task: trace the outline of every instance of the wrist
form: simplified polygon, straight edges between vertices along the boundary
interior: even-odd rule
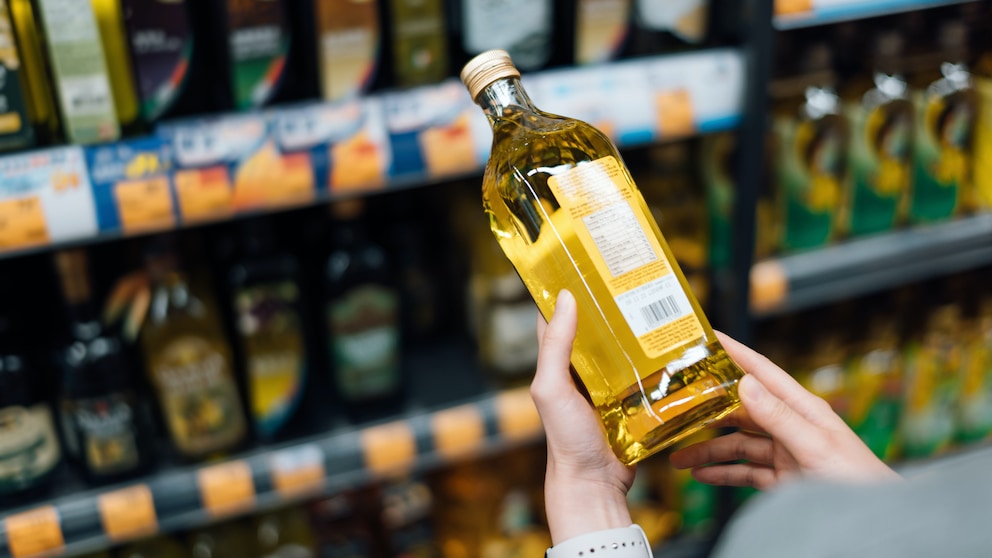
[[[619,488],[578,480],[552,479],[550,474],[545,484],[545,501],[549,530],[554,545],[583,534],[605,530],[629,527],[632,523],[625,492]]]

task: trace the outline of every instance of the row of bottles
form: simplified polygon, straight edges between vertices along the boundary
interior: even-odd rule
[[[481,219],[460,220],[469,213],[441,206],[447,196],[396,195],[394,199],[344,200],[323,208],[218,225],[206,233],[191,232],[186,238],[163,235],[108,248],[96,261],[83,249],[63,250],[44,260],[59,282],[62,303],[36,320],[45,340],[41,358],[14,345],[0,348],[0,404],[12,447],[0,459],[0,493],[18,493],[36,484],[46,484],[62,453],[89,482],[101,483],[144,473],[165,453],[181,461],[209,459],[244,447],[251,440],[263,443],[319,432],[339,421],[361,422],[396,413],[407,405],[444,401],[415,379],[413,357],[444,345],[477,346],[478,363],[461,356],[467,378],[451,397],[467,397],[491,386],[504,387],[528,383],[537,361],[536,308]],[[418,207],[424,216],[438,215],[434,226],[422,226],[403,212]],[[23,271],[28,288],[39,289],[35,273]],[[279,239],[302,240],[308,245],[302,252]],[[454,183],[454,199],[469,186]],[[0,327],[14,329],[20,325],[13,318]],[[24,462],[24,452],[32,452],[35,465]],[[450,236],[464,242],[449,246]]]
[[[978,94],[988,80],[992,53],[974,56],[971,38],[974,5],[781,34],[776,76],[770,85],[773,119],[769,151],[773,187],[760,194],[757,256],[821,247],[840,238],[876,234],[902,225],[932,223],[989,207],[990,176],[981,171],[988,147],[980,139],[992,133],[986,118],[978,118],[992,109],[992,98]],[[838,53],[831,45],[854,43],[860,47]]]
[[[988,291],[989,270],[978,272],[899,289],[893,292],[785,318],[769,324],[758,347],[775,362],[797,377],[807,388],[827,400],[877,454],[887,459],[928,457],[958,445],[992,439],[992,292]],[[802,333],[801,323],[815,324],[817,331],[808,335]]]
[[[161,119],[184,115],[257,108],[279,102],[310,98],[343,99],[374,89],[435,83],[454,74],[473,55],[492,48],[508,48],[523,69],[532,70],[554,65],[601,62],[617,57],[657,52],[705,41],[709,11],[706,0],[663,2],[655,0],[584,0],[576,3],[548,0],[497,2],[490,0],[308,0],[304,1],[272,0],[5,0],[0,3],[0,59],[6,77],[0,89],[0,149],[15,149],[54,143],[88,144],[117,140],[120,136],[143,131]]]
[[[544,516],[543,491],[545,452],[543,445],[510,449],[496,456],[470,459],[425,474],[393,478],[295,506],[184,532],[154,537],[92,555],[108,558],[217,558],[266,557],[305,558],[313,556],[340,558],[416,557],[421,558],[514,558],[540,555],[551,545]],[[678,533],[696,534],[706,532],[715,516],[716,492],[712,488],[693,484],[659,458],[643,462],[628,499],[635,522],[643,526],[650,542],[657,548]]]

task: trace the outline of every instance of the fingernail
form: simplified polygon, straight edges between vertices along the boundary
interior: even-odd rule
[[[767,395],[767,391],[761,383],[753,377],[749,375],[745,375],[740,382],[738,388],[742,399],[753,402],[758,402]]]
[[[560,310],[569,310],[575,306],[575,300],[572,294],[566,289],[562,289],[559,293],[556,302],[556,306],[555,308],[556,312]]]

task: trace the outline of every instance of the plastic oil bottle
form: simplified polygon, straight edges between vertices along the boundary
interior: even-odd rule
[[[490,51],[475,58],[463,70],[462,79],[489,119],[494,135],[491,155],[483,181],[483,206],[493,232],[546,318],[551,318],[559,291],[567,288],[576,298],[579,322],[572,361],[602,419],[613,450],[624,463],[634,463],[733,411],[739,404],[736,388],[742,373],[718,341],[614,145],[603,133],[580,121],[548,114],[536,108],[519,82],[520,75],[505,51]]]

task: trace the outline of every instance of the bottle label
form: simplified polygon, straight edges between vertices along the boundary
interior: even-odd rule
[[[39,5],[46,32],[53,71],[69,140],[74,143],[92,143],[116,140],[120,134],[102,46],[90,0],[40,0]]]
[[[63,403],[62,416],[68,451],[85,462],[88,469],[97,474],[106,475],[129,471],[139,465],[140,457],[136,440],[135,410],[131,399],[121,394],[116,394],[100,398],[68,400]]]
[[[393,47],[397,80],[400,86],[407,86],[437,82],[442,80],[447,73],[448,63],[445,23],[441,0],[392,0],[393,28]]]
[[[292,415],[298,405],[306,373],[305,352],[301,322],[297,309],[299,298],[298,286],[289,281],[243,288],[236,293],[235,302],[239,330],[247,361],[251,410],[258,434],[263,437],[273,436]]]
[[[316,11],[318,25],[322,88],[324,99],[333,101],[357,96],[368,86],[373,77],[379,51],[380,33],[378,18],[378,0],[336,0],[316,2]]]
[[[887,349],[877,349],[851,361],[850,368],[846,373],[853,383],[850,407],[847,419],[852,428],[872,451],[880,458],[887,459],[891,457],[895,446],[894,441],[900,413],[903,382],[901,359],[895,350]]]
[[[641,197],[629,176],[614,157],[608,156],[551,177],[548,184],[559,203],[572,220],[576,233],[592,260],[642,349],[649,358],[656,358],[703,337],[703,328],[686,293],[680,283],[674,262],[670,262],[640,202]]]
[[[987,332],[983,335],[979,335],[966,344],[963,357],[963,370],[960,401],[958,409],[958,439],[967,442],[976,442],[985,439],[992,431],[992,332]]]
[[[226,448],[238,442],[244,434],[244,425],[240,403],[225,347],[202,338],[193,336],[183,336],[170,341],[152,358],[151,369],[154,382],[172,439],[180,450],[188,454],[201,454]]]
[[[6,493],[30,487],[39,479],[54,469],[60,460],[60,452],[50,411],[46,405],[38,404],[31,407],[12,406],[0,409],[0,493]]]
[[[979,97],[979,117],[976,123],[974,146],[974,163],[972,180],[976,198],[972,203],[978,208],[987,210],[992,208],[992,78],[977,78],[975,82],[975,89]]]
[[[701,42],[705,37],[707,26],[708,8],[709,0],[636,0],[637,18],[640,25],[648,29],[660,31],[669,31],[688,42],[695,43]]]
[[[954,433],[954,408],[959,394],[958,371],[959,362],[956,348],[950,347],[941,348],[930,344],[913,343],[908,349],[906,356],[906,400],[901,425],[904,454],[910,457],[923,457],[935,454],[949,445]]]
[[[31,144],[33,139],[22,89],[21,61],[18,53],[7,0],[0,0],[0,68],[3,72],[4,79],[0,83],[0,146],[17,147],[25,147]]]
[[[397,389],[399,382],[399,359],[398,298],[395,292],[387,288],[371,285],[367,285],[353,289],[331,303],[328,309],[329,330],[332,336],[330,341],[337,385],[345,399],[354,401],[388,395]]]
[[[276,88],[283,75],[289,48],[289,32],[285,19],[283,2],[279,0],[227,0],[229,32],[228,38],[231,68],[232,85],[235,107],[239,109],[255,108],[267,103],[276,92]]]
[[[601,63],[613,59],[621,49],[627,33],[631,0],[580,0],[577,4],[577,12],[575,56],[577,64]]]
[[[848,108],[847,115],[851,128],[850,164],[851,184],[848,230],[851,235],[862,235],[885,231],[893,227],[909,193],[911,176],[912,110],[910,103],[902,99],[890,99],[883,102],[860,103]],[[866,99],[882,94],[878,89],[866,95]]]
[[[502,49],[507,51],[518,68],[524,71],[538,69],[550,61],[552,45],[552,0],[465,0],[463,5],[464,47],[469,53],[476,54],[493,49]]]
[[[126,23],[144,119],[151,121],[158,120],[172,107],[183,90],[186,83],[193,52],[193,40],[186,0],[123,0]]]
[[[777,177],[784,198],[782,243],[787,249],[805,249],[825,245],[834,235],[838,219],[837,214],[841,204],[845,154],[847,142],[846,131],[837,117],[827,116],[818,120],[798,122],[790,118],[776,119],[775,128],[779,151]]]
[[[919,222],[927,222],[949,218],[958,210],[962,197],[969,186],[972,164],[972,141],[978,108],[975,93],[969,87],[954,91],[948,77],[933,84],[924,92],[918,92],[913,96],[916,109],[915,134],[913,145],[913,183],[910,213],[912,220]],[[967,82],[970,78],[965,70],[961,70],[967,77],[958,78]]]

